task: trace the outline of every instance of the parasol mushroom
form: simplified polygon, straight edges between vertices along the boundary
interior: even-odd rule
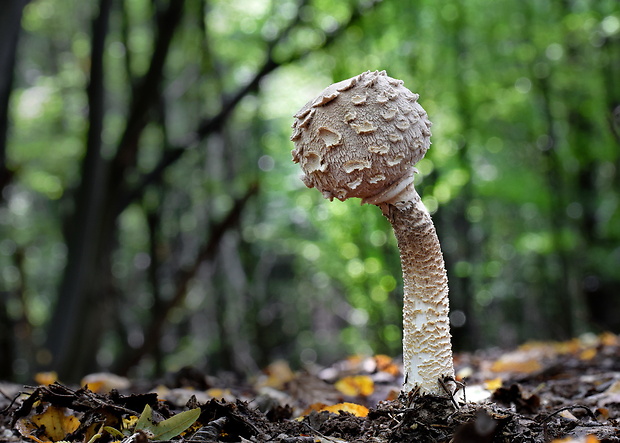
[[[403,81],[391,78],[383,71],[367,72],[329,86],[315,99],[309,102],[296,114],[291,139],[294,143],[293,162],[299,163],[304,173],[302,179],[306,186],[316,188],[328,199],[362,198],[362,202],[377,205],[392,224],[399,247],[404,284],[403,323],[403,357],[405,378],[401,394],[414,393],[451,396],[454,388],[454,371],[449,326],[448,283],[441,249],[432,220],[413,185],[415,169],[414,165],[424,156],[430,145],[431,125],[426,113],[416,100],[420,97],[403,86]]]

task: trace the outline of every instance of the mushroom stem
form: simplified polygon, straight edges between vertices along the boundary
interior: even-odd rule
[[[412,195],[411,200],[378,204],[392,225],[399,246],[404,286],[403,315],[403,357],[405,381],[401,392],[406,395],[415,389],[419,389],[420,394],[447,395],[439,380],[444,378],[453,379],[454,373],[449,327],[449,318],[448,281],[441,249],[437,234],[429,213],[411,184],[408,188]]]

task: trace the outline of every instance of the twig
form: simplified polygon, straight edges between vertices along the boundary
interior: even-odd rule
[[[454,397],[455,393],[457,392],[459,388],[458,387],[453,390],[455,391],[451,391],[448,387],[446,383],[450,381],[455,382],[454,378],[452,377],[447,377],[443,378],[439,378],[438,381],[440,385],[444,391],[449,397],[455,409],[459,409],[458,403],[456,401]]]
[[[552,417],[562,412],[567,410],[582,409],[586,411],[587,415],[595,421],[598,421],[595,414],[594,413],[590,408],[584,405],[572,405],[574,406],[569,406],[563,407],[555,411],[547,416],[542,422],[544,424],[549,421]]]
[[[0,414],[6,414],[11,408],[17,400],[23,393],[22,392],[18,392],[12,399],[1,390],[0,389],[0,393],[8,400],[10,400],[10,404],[4,409],[0,411]]]

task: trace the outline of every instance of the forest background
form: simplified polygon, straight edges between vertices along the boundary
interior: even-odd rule
[[[6,0],[0,18],[0,378],[27,382],[36,370],[55,369],[66,382],[98,369],[147,378],[191,364],[212,373],[225,370],[248,374],[281,357],[296,365],[325,364],[351,353],[400,355],[402,287],[398,253],[390,226],[378,209],[355,201],[329,202],[300,182],[298,167],[291,162],[290,124],[294,113],[329,84],[369,70],[385,70],[418,94],[434,125],[431,149],[418,168],[417,187],[437,226],[450,277],[453,341],[457,351],[513,345],[532,339],[559,339],[601,330],[620,331],[620,4],[617,0],[498,1],[306,0],[98,0]]]

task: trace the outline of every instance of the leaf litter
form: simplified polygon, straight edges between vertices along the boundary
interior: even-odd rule
[[[145,390],[109,374],[92,374],[86,387],[74,388],[60,384],[49,373],[36,378],[47,383],[32,388],[0,383],[0,441],[19,442],[147,443],[158,441],[199,442],[276,442],[289,443],[312,442],[534,442],[577,443],[620,442],[620,340],[615,334],[605,333],[557,343],[528,343],[512,351],[490,350],[456,356],[457,378],[466,384],[466,401],[456,408],[452,399],[418,395],[407,399],[398,399],[402,377],[399,363],[383,355],[368,357],[353,356],[326,368],[312,368],[296,372],[284,361],[276,361],[252,382],[212,377],[193,368],[185,368],[163,383]]]

